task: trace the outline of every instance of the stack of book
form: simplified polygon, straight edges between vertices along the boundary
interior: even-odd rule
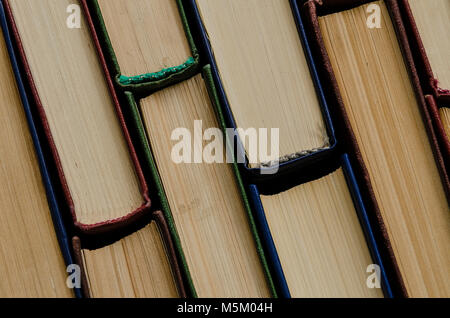
[[[78,0],[0,0],[0,64],[3,70],[0,83],[0,161],[0,209],[5,218],[0,227],[0,296],[11,297],[354,297],[450,297],[450,181],[449,177],[450,143],[450,41],[445,35],[450,28],[450,2],[446,0],[345,0]]]

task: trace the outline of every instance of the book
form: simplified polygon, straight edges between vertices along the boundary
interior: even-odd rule
[[[171,139],[173,131],[178,128],[185,129],[194,132],[195,121],[199,120],[203,129],[218,127],[215,117],[214,109],[209,98],[206,85],[201,76],[197,75],[191,79],[157,92],[139,101],[139,107],[167,197],[176,228],[178,232],[194,286],[199,297],[270,297],[263,270],[249,224],[245,208],[233,174],[232,167],[225,163],[175,163],[172,157],[174,143]],[[200,141],[195,148],[205,146],[206,141]]]
[[[434,78],[432,80],[436,81],[435,85],[438,87],[438,91],[448,93],[450,88],[450,62],[448,58],[450,50],[450,41],[446,35],[450,30],[450,1],[446,0],[421,1],[415,0],[409,0],[408,2],[423,45],[425,50],[425,53],[430,64]],[[449,130],[450,120],[449,122],[448,108],[441,108],[439,111],[443,126],[449,139],[450,137]]]
[[[0,34],[0,67],[2,71],[0,75],[0,156],[1,167],[0,172],[0,209],[2,217],[0,224],[1,239],[0,244],[0,297],[73,297],[73,291],[66,286],[67,273],[53,224],[44,186],[42,180],[35,151],[9,57],[4,37]]]
[[[102,18],[105,26],[121,72],[120,82],[127,85],[133,77],[147,74],[148,80],[157,79],[157,75],[163,70],[175,67],[187,67],[193,60],[191,49],[186,36],[176,0],[135,0],[131,1],[123,0],[96,0],[100,9]],[[151,78],[150,74],[156,75]]]
[[[446,0],[434,0],[430,1],[416,0],[408,0],[417,27],[434,75],[438,81],[438,85],[444,89],[450,89],[450,62],[448,57],[450,50],[450,39],[447,35],[450,31],[450,1]]]
[[[450,220],[449,207],[420,111],[390,16],[384,2],[376,1],[381,10],[381,28],[367,28],[367,5],[318,18],[323,38],[343,100],[344,105],[361,151],[362,157],[366,165],[375,196],[408,294],[412,297],[449,297],[450,275],[446,266],[450,261]]]
[[[90,296],[96,298],[173,298],[179,296],[176,284],[166,254],[166,250],[156,222],[152,222],[140,230],[114,243],[104,247],[92,250],[82,249],[82,260],[86,273]]]
[[[42,108],[40,114],[44,116],[44,124],[48,127],[64,178],[63,183],[68,189],[70,198],[66,200],[73,210],[75,223],[81,228],[94,226],[126,217],[133,211],[137,210],[143,205],[144,199],[141,193],[141,187],[115,107],[87,26],[84,20],[80,29],[71,29],[66,26],[67,15],[66,10],[73,1],[67,0],[52,1],[13,0],[9,2],[18,32]]]
[[[66,8],[73,2],[69,0],[51,1],[13,0],[9,3],[30,71],[31,79],[39,99],[44,126],[51,132],[51,142],[56,150],[64,177],[63,187],[67,187],[70,194],[69,207],[74,214],[75,224],[82,233],[98,235],[87,239],[95,243],[111,232],[110,228],[97,232],[97,226],[123,222],[128,218],[134,218],[136,211],[144,213],[149,209],[144,187],[137,173],[136,163],[132,157],[133,150],[127,142],[127,134],[122,123],[91,37],[84,19],[80,30],[66,27]],[[140,231],[133,233],[110,245],[91,250],[83,249],[84,260],[90,291],[94,297],[146,297],[177,296],[178,292],[165,248],[166,242],[158,233],[156,225],[152,223]]]
[[[384,297],[381,288],[369,288],[367,284],[368,275],[367,270],[368,266],[375,263],[372,259],[368,245],[344,175],[343,168],[338,170],[320,179],[299,185],[288,190],[274,195],[260,195],[261,201],[265,215],[291,296],[295,298],[316,297],[324,298],[329,297]]]
[[[242,1],[238,0],[220,1],[196,0],[197,5],[212,48],[221,80],[232,112],[236,127],[241,128],[239,135],[246,152],[250,168],[256,168],[268,162],[262,158],[252,158],[250,147],[243,132],[249,128],[279,129],[279,158],[279,162],[285,162],[312,152],[330,147],[330,142],[312,79],[289,1],[267,0],[254,0]]]

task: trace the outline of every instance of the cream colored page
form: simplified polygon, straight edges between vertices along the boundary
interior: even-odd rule
[[[442,108],[439,110],[441,119],[446,133],[450,141],[450,109],[448,108]]]
[[[366,6],[320,18],[320,26],[350,121],[360,147],[363,159],[367,167],[378,204],[408,293],[413,297],[450,297],[450,212],[433,154],[391,21],[385,5],[381,2],[376,2],[382,9],[382,24],[380,29],[368,29],[366,25]]]
[[[60,251],[46,197],[32,140],[17,88],[3,36],[0,35],[0,104],[0,215],[2,219],[0,226],[0,297],[73,297],[72,291],[66,287],[66,274],[64,261]]]
[[[200,74],[185,82],[159,92],[141,101],[141,111],[164,186],[194,284],[199,297],[266,297],[270,296],[240,194],[235,181],[230,165],[216,163],[188,164],[175,164],[171,157],[172,148],[175,144],[171,139],[172,131],[176,128],[183,127],[193,132],[194,120],[202,120],[203,128],[217,127],[213,109],[208,97],[205,85]]]
[[[289,155],[318,148],[328,147],[329,143],[320,108],[289,2],[276,0],[196,0],[213,49],[220,74],[237,126],[243,128],[279,128],[280,141],[279,145],[280,157],[284,160]],[[247,154],[250,148],[246,145]]]
[[[69,29],[66,25],[67,14],[65,8],[74,1],[66,0],[11,0],[12,9],[36,86],[43,105],[74,203],[78,221],[85,224],[92,224],[109,220],[124,216],[139,207],[143,200],[141,196],[138,182],[123,134],[104,77],[88,28],[84,21],[80,29]]]
[[[98,1],[113,48],[123,75],[132,76],[148,73],[157,72],[165,68],[181,65],[192,55],[181,20],[176,1],[172,0],[100,0]]]
[[[293,188],[285,192],[271,196],[261,195],[262,202],[271,232],[292,297],[384,297],[381,289],[372,289],[367,286],[367,267],[374,262],[371,257],[342,169],[322,178]]]
[[[95,298],[167,298],[178,297],[176,285],[172,275],[170,265],[157,226],[154,222],[139,231],[134,233],[111,245],[95,250],[83,250],[83,257],[90,288],[91,296]]]
[[[439,86],[444,89],[450,89],[450,28],[450,0],[408,0],[424,46],[433,71],[434,75],[439,81]]]

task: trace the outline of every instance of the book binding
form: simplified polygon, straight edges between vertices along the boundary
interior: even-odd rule
[[[72,252],[72,248],[69,241],[63,217],[59,208],[55,190],[49,170],[48,165],[38,131],[37,123],[35,123],[28,97],[27,89],[22,78],[19,62],[16,56],[13,40],[10,33],[3,4],[0,0],[0,23],[9,54],[12,67],[26,117],[30,134],[32,138],[39,165],[42,180],[46,191],[47,199],[60,249],[66,265],[67,266],[75,264]],[[74,293],[77,298],[82,298],[82,291],[78,288],[74,288]]]
[[[435,131],[436,137],[440,147],[445,165],[447,176],[449,175],[450,159],[450,140],[445,131],[439,112],[439,107],[450,107],[450,87],[440,88],[437,80],[434,75],[433,70],[427,56],[426,50],[424,46],[417,26],[415,22],[413,14],[407,0],[399,0],[398,6],[407,38],[406,42],[409,47],[416,70],[421,89],[421,94],[425,99],[432,125]]]
[[[37,90],[17,27],[15,23],[14,17],[8,0],[4,0],[4,6],[7,19],[9,23],[14,40],[17,45],[17,51],[24,69],[27,81],[30,87],[33,106],[37,109],[44,132],[46,138],[51,150],[52,158],[52,164],[56,166],[59,181],[64,193],[65,204],[69,210],[72,217],[73,223],[78,232],[84,235],[98,235],[117,230],[137,222],[142,216],[149,213],[151,203],[149,196],[149,191],[133,145],[114,89],[104,57],[99,54],[99,60],[105,75],[105,80],[109,89],[110,93],[124,137],[126,141],[133,164],[139,181],[144,202],[140,207],[124,216],[117,219],[109,220],[95,224],[83,224],[77,221],[75,209],[70,191],[68,187],[62,165],[49,126],[44,108]],[[86,7],[84,7],[89,28],[93,30],[93,24]],[[95,33],[92,33],[92,37],[95,47],[100,48],[100,43]]]
[[[299,50],[303,50],[306,56],[318,98],[330,143],[330,147],[309,152],[297,158],[284,162],[280,162],[278,171],[274,174],[261,174],[261,168],[250,168],[247,157],[240,155],[245,153],[244,147],[240,139],[236,136],[234,141],[237,146],[237,150],[238,158],[245,157],[245,162],[239,166],[244,176],[252,182],[261,186],[269,186],[275,181],[286,179],[294,172],[301,171],[306,171],[312,164],[317,167],[325,165],[332,161],[337,145],[334,128],[323,91],[322,85],[317,75],[317,69],[314,63],[311,63],[312,59],[312,53],[306,38],[306,34],[299,13],[296,1],[290,0],[293,15],[303,48],[299,47]],[[192,23],[192,28],[198,35],[197,39],[201,55],[211,67],[211,72],[223,112],[227,127],[236,129],[237,128],[224,87],[221,80],[215,59],[213,50],[209,41],[208,35],[201,18],[200,13],[195,0],[187,0],[186,10],[188,17],[188,21]]]
[[[174,279],[175,284],[177,288],[179,296],[182,298],[187,298],[187,295],[184,282],[177,258],[176,254],[176,250],[173,243],[168,225],[162,212],[158,210],[153,212],[151,222],[155,222],[158,228],[165,246],[169,262]],[[72,244],[74,253],[74,257],[78,266],[81,268],[81,288],[85,298],[91,298],[91,295],[85,267],[82,256],[82,249],[83,247],[82,240],[76,236],[72,238]]]
[[[380,254],[377,242],[374,236],[374,232],[370,223],[364,203],[352,168],[347,154],[343,154],[339,160],[344,172],[360,222],[374,263],[380,266],[380,273],[381,287],[386,298],[392,298],[393,296],[390,283],[386,273],[382,258]],[[275,276],[280,295],[285,298],[291,298],[288,284],[284,275],[283,270],[271,232],[268,224],[263,206],[260,197],[260,191],[256,185],[249,185],[249,194],[258,227],[260,230],[263,244],[269,260],[269,264]]]
[[[144,155],[144,161],[147,169],[149,170],[154,186],[157,190],[157,195],[162,207],[163,212],[168,224],[173,240],[177,252],[177,256],[184,272],[185,281],[189,288],[190,296],[197,297],[196,290],[191,278],[189,270],[170,208],[159,174],[145,130],[136,101],[137,98],[130,92],[125,93],[128,102],[128,106],[132,115],[133,129],[137,131],[139,142],[139,146]],[[274,298],[278,296],[274,283],[267,264],[267,261],[255,223],[246,192],[236,163],[232,163],[233,170],[236,177],[236,181],[240,191],[249,222],[249,224],[256,246],[257,252],[261,262],[267,281],[268,286]],[[203,68],[203,76],[213,105],[215,109],[218,121],[222,129],[224,128],[223,116],[221,116],[221,111],[218,105],[219,101],[212,76],[210,66],[208,65]]]
[[[358,6],[370,2],[366,0],[346,0],[345,2],[335,1],[318,1],[311,0],[304,2],[301,8],[301,17],[308,32],[308,38],[314,57],[313,61],[318,67],[319,77],[324,88],[324,92],[336,127],[337,139],[340,141],[342,149],[347,153],[362,197],[365,203],[366,212],[373,229],[374,236],[381,257],[384,261],[384,268],[387,276],[390,283],[393,297],[407,297],[407,293],[389,237],[386,230],[386,226],[382,217],[369,176],[367,168],[363,160],[361,152],[349,120],[332,67],[328,54],[325,47],[318,21],[319,16]],[[388,6],[391,10],[393,6],[392,1],[387,1]]]
[[[129,91],[135,94],[144,96],[158,90],[186,79],[192,76],[198,72],[200,58],[190,29],[187,23],[186,16],[182,0],[176,0],[183,26],[191,51],[192,55],[184,64],[171,67],[160,71],[156,73],[137,75],[133,77],[127,77],[125,81],[123,76],[121,70],[108,34],[106,26],[97,0],[80,0],[83,6],[90,11],[91,19],[96,30],[97,35],[104,53],[105,58],[110,69],[110,72],[117,86],[123,91]],[[149,33],[151,30],[147,30]]]

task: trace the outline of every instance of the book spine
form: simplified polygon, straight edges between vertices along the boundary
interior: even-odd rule
[[[381,286],[385,297],[389,298],[393,297],[391,286],[388,279],[374,234],[357,182],[355,175],[350,163],[348,155],[344,154],[341,158],[340,163],[343,169],[352,198],[374,263],[380,267]],[[257,224],[260,231],[264,247],[268,257],[270,266],[276,278],[278,288],[282,297],[291,298],[289,289],[277,251],[265,214],[264,208],[261,202],[259,188],[255,185],[250,185],[249,188],[250,197]]]
[[[53,183],[49,173],[48,166],[34,120],[24,83],[22,77],[18,60],[16,55],[12,38],[8,26],[3,4],[0,0],[0,23],[9,54],[12,67],[22,103],[26,116],[29,129],[33,142],[40,169],[42,181],[45,187],[48,202],[54,226],[60,249],[66,265],[67,266],[74,264],[74,261],[65,225],[58,204]],[[80,288],[74,288],[74,293],[77,298],[82,298],[82,292]]]
[[[187,294],[182,274],[182,272],[178,263],[176,252],[169,228],[162,212],[158,210],[153,212],[151,222],[155,222],[158,228],[165,247],[167,252],[168,258],[175,284],[177,288],[178,294],[181,298],[187,298]],[[84,298],[91,298],[90,289],[84,264],[82,254],[82,250],[83,246],[82,241],[79,237],[75,236],[72,240],[74,259],[76,263],[80,268],[81,272],[81,288]]]
[[[439,88],[437,79],[434,76],[432,68],[427,56],[422,40],[409,4],[408,0],[399,0],[398,5],[401,15],[403,24],[405,25],[405,29],[407,33],[409,43],[416,65],[421,83],[425,94],[432,94],[438,101],[448,105],[450,104],[450,87],[445,87]]]
[[[267,283],[273,297],[278,298],[279,296],[272,276],[269,267],[266,254],[265,254],[261,239],[258,232],[255,219],[253,213],[250,203],[239,168],[236,158],[234,156],[232,166],[238,188],[240,192],[248,218],[251,231],[255,241],[256,247],[267,281]],[[225,136],[227,136],[226,131],[225,117],[222,111],[221,102],[214,80],[211,65],[206,65],[203,69],[203,76],[216,116],[218,122]],[[226,148],[231,150],[231,140],[226,139]]]
[[[365,204],[366,211],[373,231],[374,238],[377,243],[378,249],[384,264],[384,268],[390,283],[392,293],[394,297],[407,297],[407,292],[392,247],[374,192],[367,169],[362,157],[360,149],[350,123],[328,55],[324,44],[319,25],[318,20],[319,15],[330,13],[332,10],[336,10],[336,7],[327,8],[326,4],[311,0],[304,3],[300,10],[302,19],[308,35],[308,39],[313,53],[313,62],[317,65],[319,77],[323,87],[325,96],[328,102],[329,109],[334,120],[337,138],[340,143],[340,147],[348,154],[361,195]],[[355,0],[352,5],[355,6],[363,4],[362,0]]]
[[[239,163],[239,167],[242,172],[244,177],[249,179],[253,183],[257,184],[261,186],[268,185],[287,179],[294,173],[301,171],[306,171],[310,164],[314,163],[318,166],[327,164],[333,161],[336,154],[337,145],[334,128],[323,91],[322,85],[317,75],[316,67],[312,61],[311,51],[306,36],[302,22],[300,18],[297,2],[293,0],[290,1],[298,31],[309,66],[320,104],[330,142],[330,147],[326,149],[316,151],[295,159],[284,162],[279,164],[278,172],[274,174],[262,174],[260,168],[250,168],[245,153],[241,140],[236,136],[234,141],[236,145],[236,157],[245,159],[244,163]],[[230,128],[237,128],[225,90],[220,77],[218,68],[215,59],[213,49],[210,44],[207,32],[203,24],[200,13],[195,0],[186,0],[186,8],[187,19],[190,24],[193,31],[197,36],[196,40],[201,55],[211,67],[211,72],[225,119],[226,126]]]
[[[431,122],[435,132],[443,157],[447,176],[450,176],[450,140],[446,133],[441,119],[439,113],[439,107],[450,107],[450,88],[439,88],[437,79],[434,76],[432,68],[427,56],[426,52],[411,9],[407,0],[399,0],[398,5],[399,11],[404,25],[407,38],[407,46],[409,46],[415,66],[417,74],[427,106],[430,113]]]
[[[353,170],[349,158],[348,154],[343,154],[341,161],[347,183],[351,192],[355,207],[369,247],[373,261],[380,267],[381,286],[383,290],[385,297],[389,298],[393,298],[393,295],[390,283],[386,273],[385,268],[372,227],[371,223],[369,219],[359,187]]]
[[[268,265],[275,279],[275,285],[280,296],[284,298],[292,298],[289,289],[282,267],[272,235],[266,218],[265,213],[260,197],[260,193],[257,186],[252,184],[253,185],[249,185],[249,197],[258,230],[261,234],[261,240],[268,259]]]
[[[131,115],[130,126],[130,130],[134,132],[136,136],[137,146],[143,155],[143,165],[149,172],[150,183],[154,190],[154,194],[159,202],[163,213],[166,219],[168,225],[168,229],[170,233],[175,250],[177,259],[182,271],[183,281],[187,289],[186,291],[189,297],[198,297],[192,280],[184,253],[182,248],[181,241],[177,232],[168,201],[164,189],[149,142],[147,138],[144,126],[135,98],[131,92],[125,92],[125,101],[121,106],[128,108],[128,110]]]
[[[402,20],[400,9],[397,1],[391,0],[387,0],[386,3],[390,13],[392,21],[394,25],[403,55],[410,77],[413,88],[416,94],[417,100],[434,155],[447,198],[450,203],[450,180],[443,155],[433,123],[429,109],[425,100],[425,95],[421,85],[419,75],[414,60],[413,53],[409,44],[406,28]]]
[[[153,219],[156,223],[159,229],[167,250],[170,266],[175,279],[179,295],[182,298],[187,298],[187,293],[185,289],[184,283],[181,270],[177,258],[176,251],[168,225],[163,213],[164,212],[158,211],[153,212]]]
[[[150,171],[151,177],[156,186],[164,215],[167,221],[176,250],[178,259],[183,270],[185,281],[189,289],[190,296],[197,297],[197,295],[182,248],[180,239],[176,229],[168,201],[154,159],[151,149],[136,102],[135,98],[131,92],[125,92],[130,110],[132,115],[133,127],[138,132],[140,145],[145,155],[145,161]],[[255,241],[256,247],[272,296],[279,297],[274,282],[269,269],[266,256],[264,252],[253,215],[240,173],[236,163],[233,163],[233,169],[236,179],[238,188],[239,188],[250,225],[251,232]],[[214,105],[217,117],[222,129],[226,129],[223,123],[223,117],[219,106],[218,105],[219,101],[214,84],[209,65],[204,67],[203,72],[203,76],[213,105]]]
[[[118,101],[103,55],[99,54],[99,58],[105,75],[105,79],[110,92],[123,133],[125,139],[128,146],[130,155],[139,181],[144,202],[140,207],[123,217],[117,219],[95,224],[83,224],[77,221],[75,209],[62,166],[53,138],[41,100],[35,84],[15,21],[10,5],[8,0],[2,0],[4,5],[4,11],[10,27],[13,39],[17,46],[17,52],[24,70],[26,77],[27,84],[30,88],[30,94],[39,115],[46,139],[50,147],[53,161],[50,163],[56,167],[60,184],[64,193],[65,203],[71,214],[74,226],[80,234],[93,236],[115,231],[139,221],[145,215],[149,213],[150,209],[150,201],[148,192],[148,188],[128,131]],[[92,32],[93,26],[88,10],[85,10],[87,22]],[[100,46],[98,39],[94,31],[92,34],[92,39],[96,47]]]

